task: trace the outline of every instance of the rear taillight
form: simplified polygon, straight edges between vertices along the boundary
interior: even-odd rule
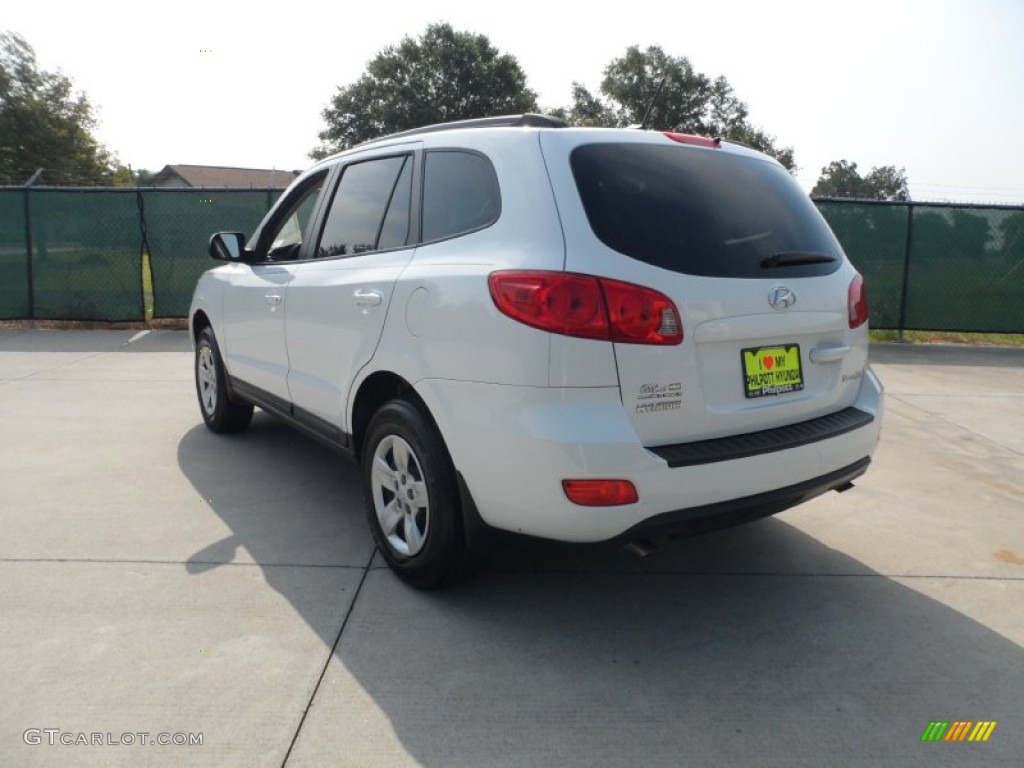
[[[677,309],[672,301],[657,291],[627,283],[606,279],[598,279],[603,290],[608,310],[612,339],[619,342],[649,344],[679,344],[682,340],[682,329]]]
[[[588,276],[565,273],[533,271],[510,271],[492,273],[489,278],[489,286],[493,301],[502,312],[519,322],[548,331],[568,335],[599,339],[609,339],[607,316],[603,296],[596,278]]]
[[[512,319],[543,330],[564,335],[629,343],[667,345],[679,344],[683,338],[683,330],[677,308],[669,298],[657,291],[645,287],[610,279],[571,273],[540,271],[501,271],[489,275],[490,293],[497,308]]]
[[[852,330],[868,322],[869,308],[865,285],[862,276],[857,274],[850,283],[848,290],[848,314],[849,326]]]
[[[566,479],[562,481],[563,491],[568,499],[574,503],[583,506],[614,506],[632,504],[638,502],[638,496],[635,486],[629,480],[611,479]]]

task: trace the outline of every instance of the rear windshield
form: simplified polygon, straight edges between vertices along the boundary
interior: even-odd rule
[[[840,246],[807,196],[783,168],[763,160],[712,150],[645,144],[584,144],[571,153],[572,171],[592,230],[604,244],[630,257],[672,271],[701,276],[755,278],[816,276],[834,272],[841,266],[842,254]],[[834,261],[766,266],[762,263],[777,254],[816,254],[835,257]]]

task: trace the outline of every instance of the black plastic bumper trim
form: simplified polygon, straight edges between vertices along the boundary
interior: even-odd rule
[[[866,471],[871,461],[870,457],[865,457],[850,465],[804,482],[762,493],[717,503],[661,513],[642,522],[615,538],[621,541],[631,541],[660,534],[695,535],[734,526],[776,514],[832,490],[845,490],[850,483]]]
[[[835,413],[791,425],[747,434],[707,440],[648,448],[647,450],[664,459],[671,468],[690,466],[739,459],[794,448],[838,436],[863,427],[873,422],[874,416],[853,406]]]

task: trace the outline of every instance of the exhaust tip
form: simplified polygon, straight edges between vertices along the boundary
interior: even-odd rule
[[[625,544],[623,549],[625,549],[640,559],[645,559],[657,550],[657,546],[649,540],[643,540],[639,541],[632,541]]]
[[[838,493],[842,493],[851,489],[855,486],[853,482],[846,482],[846,483],[836,487],[834,490]]]

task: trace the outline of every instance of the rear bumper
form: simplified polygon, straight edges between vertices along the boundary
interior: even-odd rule
[[[870,457],[866,457],[850,465],[802,483],[750,496],[697,507],[671,511],[646,519],[617,537],[627,541],[673,533],[694,535],[737,525],[779,513],[832,490],[847,490],[854,479],[864,474],[870,463]]]
[[[671,527],[696,531],[725,526],[777,512],[844,484],[863,472],[878,442],[882,417],[882,388],[875,375],[867,368],[852,412],[834,419],[825,416],[817,434],[794,439],[783,430],[770,437],[747,436],[765,444],[750,453],[736,452],[736,442],[728,440],[712,447],[718,454],[714,461],[671,466],[672,459],[642,445],[624,409],[617,387],[567,388],[521,387],[442,380],[423,380],[415,387],[433,414],[483,522],[495,528],[562,541],[593,542],[639,535],[651,528]],[[560,482],[569,478],[607,478],[631,480],[640,494],[636,504],[610,507],[582,507],[567,501]]]
[[[832,438],[866,426],[874,420],[873,414],[851,407],[837,412],[806,421],[778,428],[730,437],[698,441],[676,445],[660,446],[648,450],[665,460],[670,468],[699,465],[749,457],[780,450],[790,449]]]

